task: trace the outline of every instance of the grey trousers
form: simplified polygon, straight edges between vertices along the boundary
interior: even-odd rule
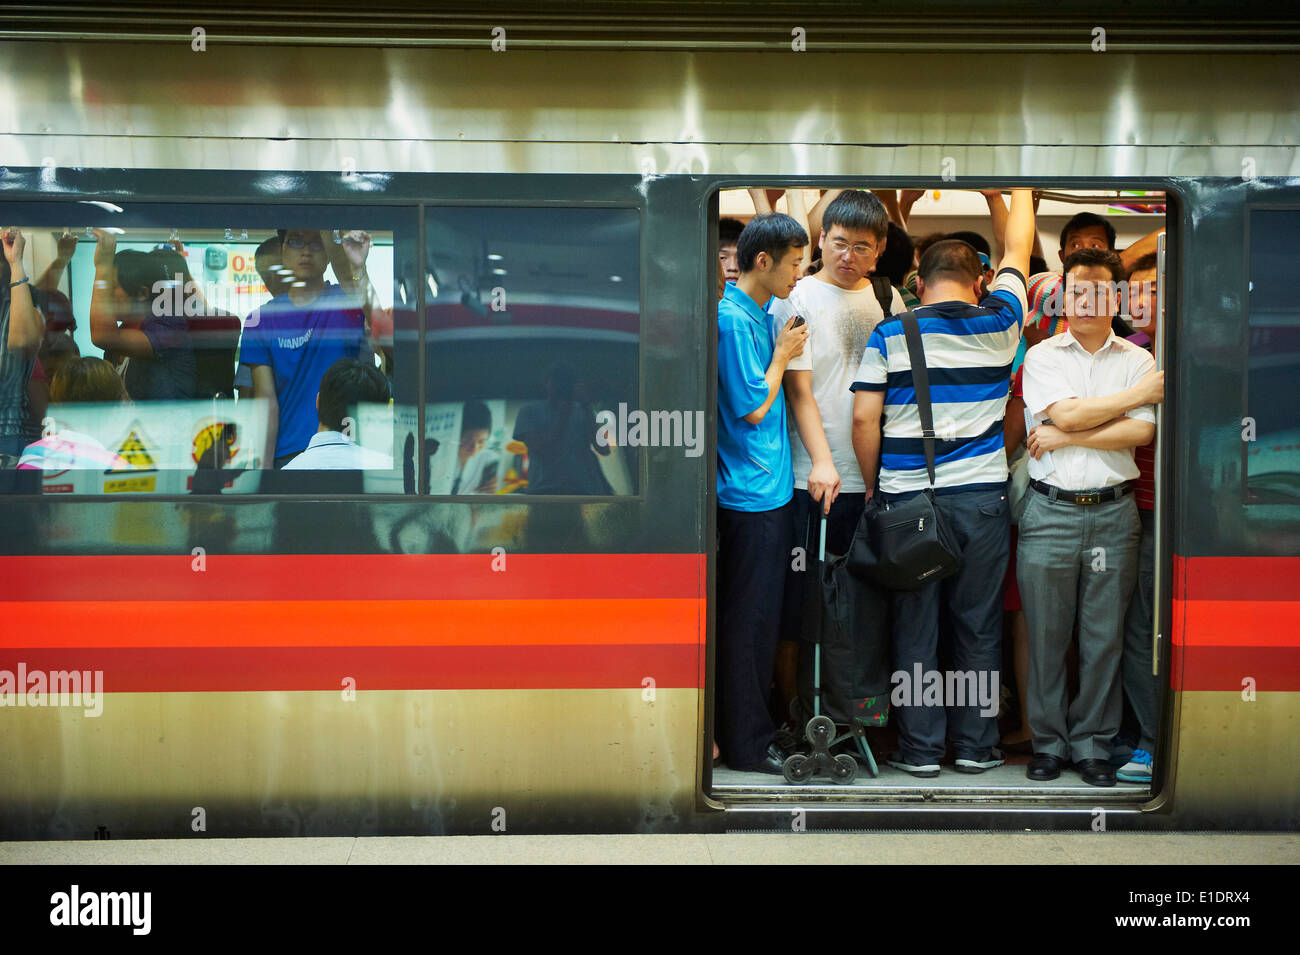
[[[1137,578],[1141,526],[1132,494],[1104,504],[1083,506],[1054,502],[1031,488],[1019,526],[1017,576],[1029,634],[1028,719],[1034,735],[1034,751],[1073,761],[1110,758],[1109,742],[1118,732],[1122,714],[1121,664],[1125,617]],[[1067,700],[1066,654],[1078,619],[1080,692],[1072,702]]]

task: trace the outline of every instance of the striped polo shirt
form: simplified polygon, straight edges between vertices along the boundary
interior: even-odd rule
[[[1020,340],[1027,307],[1025,278],[1015,269],[1003,268],[990,286],[990,294],[978,305],[961,302],[944,302],[915,309],[928,367],[935,433],[936,488],[950,491],[1004,488],[1008,474],[1002,429],[1009,392],[1011,368]],[[884,391],[884,419],[879,482],[883,493],[904,493],[928,487],[922,432],[905,333],[898,317],[883,322],[873,331],[851,390]]]

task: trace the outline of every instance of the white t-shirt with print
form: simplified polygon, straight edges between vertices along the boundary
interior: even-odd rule
[[[787,365],[787,371],[811,370],[813,394],[821,415],[823,428],[844,492],[858,493],[867,491],[852,445],[852,416],[854,396],[850,389],[872,330],[885,318],[871,282],[857,291],[848,291],[812,275],[801,279],[787,299],[774,301],[770,311],[778,334],[793,316],[802,315],[810,332],[804,351]],[[793,413],[788,415],[795,488],[806,490],[812,460],[798,433]],[[891,315],[907,310],[897,289],[891,289]]]

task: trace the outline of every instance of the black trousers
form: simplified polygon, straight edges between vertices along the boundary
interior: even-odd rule
[[[768,708],[780,623],[785,577],[793,546],[792,504],[761,512],[742,512],[719,507],[717,514],[719,538],[718,563],[718,591],[716,735],[724,760],[733,768],[746,768],[761,761],[776,732]]]

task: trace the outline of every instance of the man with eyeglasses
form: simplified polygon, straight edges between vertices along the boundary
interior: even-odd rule
[[[333,230],[280,229],[281,278],[287,282],[287,290],[253,312],[246,320],[240,354],[241,363],[250,367],[254,398],[265,398],[269,404],[266,456],[278,470],[307,447],[317,429],[315,399],[324,373],[341,358],[369,358],[366,298],[370,287],[365,265],[372,238],[366,232],[346,232],[335,243]],[[340,285],[324,281],[325,266],[332,265]]]
[[[889,221],[884,204],[868,191],[844,190],[829,203],[821,217],[821,270],[800,280],[787,300],[775,302],[770,318],[777,331],[797,315],[808,324],[808,346],[788,364],[783,381],[794,418],[791,437],[794,478],[794,512],[796,540],[805,547],[817,547],[816,538],[807,537],[815,504],[827,514],[827,548],[830,553],[845,554],[866,502],[868,488],[855,459],[852,441],[853,396],[850,388],[871,332],[886,317],[906,310],[899,293],[884,278],[881,290],[875,287],[870,276],[886,244]],[[803,616],[807,573],[792,569],[787,572],[778,684],[786,695],[793,692],[792,679]]]

